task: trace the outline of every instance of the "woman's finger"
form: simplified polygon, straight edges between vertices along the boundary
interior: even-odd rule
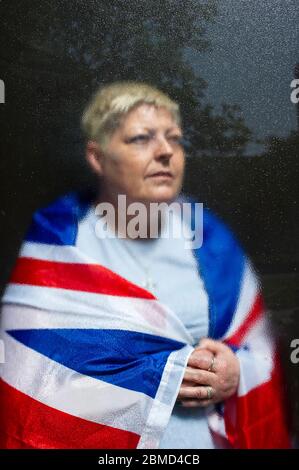
[[[208,338],[203,338],[199,343],[199,347],[202,348],[206,349],[210,351],[215,354],[219,353],[220,352],[226,351],[228,347],[223,343],[220,341],[215,340]]]
[[[186,381],[194,383],[201,385],[210,385],[214,386],[217,380],[217,377],[215,373],[206,371],[205,370],[197,369],[195,364],[193,361],[189,366],[189,361],[188,364],[186,368],[185,367],[184,380]],[[191,367],[190,366],[194,365],[195,366]]]
[[[196,347],[190,357],[195,358],[196,356],[196,359],[197,367],[201,369],[208,370],[213,362],[214,354],[206,349],[200,347]]]
[[[200,400],[210,400],[214,397],[215,391],[213,387],[207,386],[208,387],[201,386],[195,387],[185,386],[181,386],[177,399],[182,400],[186,398],[190,398]]]
[[[184,380],[186,379],[184,378],[181,384],[181,386],[194,386],[192,387],[199,385],[197,384],[193,381],[188,380]]]
[[[205,362],[203,362],[200,358],[198,361],[198,356],[195,354],[191,355],[189,358],[187,365],[191,366],[198,369],[204,370],[215,373],[217,370],[217,365],[219,354],[217,357],[212,353],[210,353],[210,355],[209,360],[205,360]]]

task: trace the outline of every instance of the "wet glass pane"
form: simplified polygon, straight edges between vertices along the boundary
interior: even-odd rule
[[[0,208],[1,240],[1,286],[5,286],[33,211],[67,191],[95,186],[96,182],[84,159],[85,142],[80,127],[80,119],[84,107],[98,86],[119,80],[142,80],[160,88],[180,103],[182,112],[187,163],[184,190],[194,196],[217,214],[231,227],[252,260],[261,278],[266,302],[273,325],[280,341],[295,430],[299,434],[299,365],[291,361],[291,342],[299,337],[299,227],[298,223],[299,131],[299,41],[298,34],[299,6],[297,0],[211,0],[206,2],[197,0],[113,0],[109,1],[93,0],[34,0],[27,2],[16,0],[1,0],[0,5],[0,94],[1,204]]]

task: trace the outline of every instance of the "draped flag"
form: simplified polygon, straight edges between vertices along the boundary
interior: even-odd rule
[[[184,369],[193,350],[189,333],[176,315],[150,293],[95,262],[76,246],[78,227],[90,203],[78,194],[71,193],[36,213],[21,250],[2,301],[1,336],[4,343],[5,359],[1,367],[0,394],[0,447],[6,448],[157,448],[171,414],[184,374]],[[224,341],[234,349],[240,361],[241,372],[238,392],[221,406],[217,406],[208,416],[211,430],[232,448],[289,448],[289,441],[283,408],[283,397],[280,371],[270,330],[265,317],[258,282],[250,264],[232,235],[213,215],[205,211],[203,247],[193,250],[209,297],[209,337]]]

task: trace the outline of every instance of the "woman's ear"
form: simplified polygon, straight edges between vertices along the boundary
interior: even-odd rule
[[[95,172],[98,176],[102,176],[103,172],[103,154],[99,144],[95,141],[91,140],[87,142],[86,147],[86,151],[85,153],[86,159],[93,172]]]

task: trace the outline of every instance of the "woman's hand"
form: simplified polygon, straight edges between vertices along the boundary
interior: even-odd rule
[[[236,392],[239,381],[240,370],[238,358],[230,348],[222,342],[209,339],[203,339],[195,349],[190,356],[186,367],[184,376],[177,399],[183,407],[203,407],[226,400]]]

